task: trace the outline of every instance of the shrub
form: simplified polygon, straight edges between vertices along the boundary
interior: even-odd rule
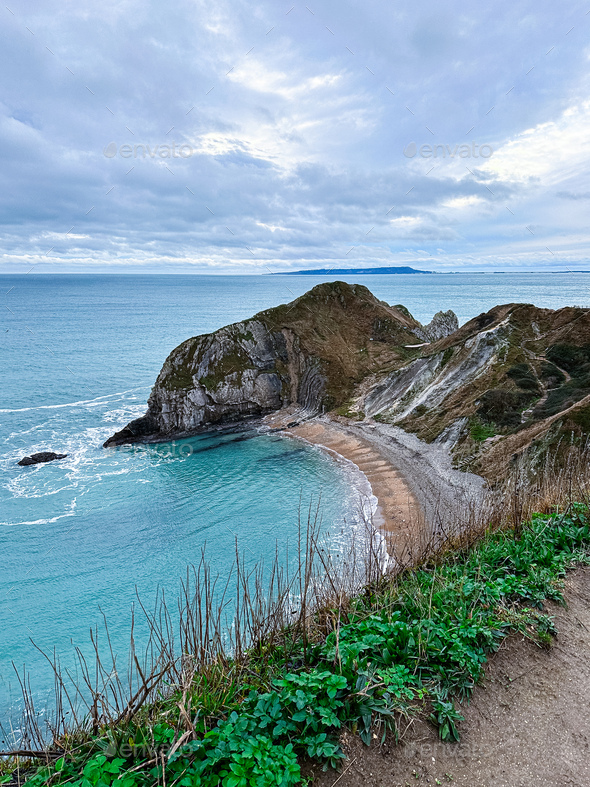
[[[485,422],[490,423],[494,423],[501,427],[512,427],[521,424],[521,411],[531,400],[530,395],[518,392],[501,389],[491,389],[483,394],[480,399],[480,406],[476,414]]]
[[[506,373],[507,377],[515,382],[517,386],[524,390],[540,395],[540,390],[538,381],[531,367],[526,362],[512,366]]]
[[[540,407],[535,408],[534,416],[540,418],[544,418],[558,413],[574,404],[582,399],[590,393],[590,374],[574,377],[559,387],[549,392],[547,399]]]
[[[549,387],[556,387],[566,381],[566,378],[562,371],[553,364],[551,363],[544,362],[541,364],[540,377],[546,382]]]
[[[426,715],[437,726],[442,740],[458,740],[461,715],[455,705],[470,696],[490,654],[496,651],[509,632],[516,630],[547,644],[556,632],[551,618],[541,610],[546,599],[562,601],[562,581],[567,568],[579,562],[590,563],[590,531],[586,507],[574,504],[563,514],[537,515],[518,532],[502,531],[489,534],[471,549],[452,552],[433,563],[370,587],[347,604],[347,621],[321,641],[296,640],[272,649],[274,674],[269,677],[269,654],[249,656],[241,688],[212,724],[197,726],[202,700],[196,692],[191,698],[193,719],[183,720],[178,694],[161,701],[155,711],[161,721],[156,724],[136,723],[135,737],[151,741],[158,755],[107,756],[108,744],[115,732],[125,741],[131,736],[128,728],[106,730],[70,756],[43,768],[27,782],[32,787],[66,785],[77,787],[142,787],[165,783],[185,787],[286,787],[301,783],[298,754],[335,766],[344,757],[337,738],[344,724],[357,731],[365,743],[371,743],[376,728],[396,730],[396,717]]]
[[[546,358],[551,362],[564,369],[573,377],[590,373],[590,344],[579,347],[573,345],[563,344],[555,344],[547,349],[546,354]]]

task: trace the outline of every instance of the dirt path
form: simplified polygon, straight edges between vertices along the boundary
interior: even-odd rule
[[[313,787],[332,787],[338,778],[338,787],[406,787],[410,785],[454,784],[469,787],[588,787],[590,783],[590,568],[583,568],[569,575],[566,581],[567,609],[548,604],[559,634],[552,648],[544,650],[516,636],[510,637],[488,665],[483,685],[477,688],[470,705],[461,707],[465,720],[460,726],[462,736],[459,744],[442,744],[429,724],[415,724],[399,745],[385,743],[383,748],[367,748],[356,738],[348,736],[344,743],[347,758],[342,772],[317,775]]]
[[[544,385],[541,379],[535,374],[538,382],[543,391],[542,397],[531,406],[521,413],[521,422],[524,423],[532,414],[535,409],[539,409],[543,407],[552,392],[558,388],[549,388]],[[566,371],[553,362],[549,362],[554,366],[564,375],[566,384],[572,380],[571,375]],[[542,356],[533,356],[534,360],[540,361],[548,363],[547,359]],[[532,372],[535,372],[534,367]]]

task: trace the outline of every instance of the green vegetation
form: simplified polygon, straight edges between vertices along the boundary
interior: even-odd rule
[[[541,363],[538,378],[532,367],[526,363],[517,363],[507,370],[506,376],[513,381],[520,390],[513,390],[498,388],[485,391],[480,398],[477,414],[481,421],[488,424],[494,424],[501,429],[517,429],[523,426],[521,414],[525,409],[532,406],[542,393],[540,382],[542,380],[546,388],[547,394],[533,410],[532,416],[535,420],[544,419],[557,414],[578,402],[590,393],[590,344],[581,347],[565,344],[554,344],[545,351],[547,360]],[[587,419],[583,414],[572,418],[582,429],[586,429]]]
[[[363,413],[353,409],[354,403],[353,401],[348,401],[343,404],[339,407],[337,407],[334,411],[335,414],[341,416],[351,419],[356,420],[364,420],[364,415]]]
[[[540,369],[540,377],[546,384],[550,388],[556,387],[566,381],[565,376],[561,370],[557,368],[554,364],[543,362]]]
[[[192,338],[185,341],[174,350],[168,357],[167,361],[170,365],[168,373],[162,378],[162,386],[168,390],[183,389],[190,389],[193,385],[192,369],[198,362],[202,349],[203,343]],[[182,360],[182,363],[178,363],[179,356]],[[205,339],[207,335],[197,338]]]
[[[569,415],[569,420],[581,428],[584,433],[590,433],[590,407],[586,406],[577,410]]]
[[[579,376],[590,373],[590,343],[580,347],[574,345],[564,344],[555,344],[547,349],[546,357],[550,362],[567,371],[572,377]]]
[[[237,347],[234,351],[224,354],[213,368],[211,373],[200,378],[199,382],[209,391],[215,390],[230,374],[238,373],[238,384],[241,384],[241,373],[252,365],[246,353]]]
[[[531,397],[528,393],[512,391],[504,389],[492,389],[484,392],[480,398],[480,406],[476,412],[482,421],[489,424],[493,423],[500,427],[515,427],[521,424],[521,412],[531,401]]]
[[[534,414],[535,418],[545,418],[558,413],[574,404],[590,394],[590,345],[585,345],[581,347],[565,344],[556,344],[547,349],[546,356],[550,363],[544,365],[541,374],[547,376],[549,385],[553,387],[544,403],[535,409]],[[570,375],[571,379],[567,380],[562,369]]]
[[[414,320],[413,316],[408,309],[404,305],[400,304],[397,304],[392,307],[393,308],[399,311],[403,314],[408,318]]]
[[[399,338],[400,324],[399,322],[388,317],[381,316],[373,321],[371,332],[371,340],[390,343],[397,343]]]
[[[455,351],[455,347],[449,347],[444,350],[441,362],[441,369],[451,360],[454,355]]]
[[[536,395],[540,395],[539,383],[535,374],[531,367],[525,363],[521,363],[513,366],[506,372],[507,377],[513,380],[517,386],[523,390],[531,392]]]
[[[514,390],[499,388],[487,390],[480,396],[477,415],[481,424],[487,424],[490,430],[494,426],[501,429],[519,427],[521,423],[521,413],[537,399],[541,393],[539,382],[532,368],[527,363],[520,363],[514,365],[507,370],[506,377],[514,382],[520,390]],[[483,430],[475,426],[475,434],[470,435],[477,440],[482,440],[492,434],[487,434],[483,438]]]
[[[563,578],[568,568],[590,561],[590,531],[587,507],[577,504],[560,513],[537,515],[516,530],[489,532],[473,547],[446,553],[422,567],[376,581],[343,607],[318,611],[315,626],[302,633],[285,629],[273,645],[261,642],[246,655],[245,664],[217,661],[196,675],[188,690],[171,694],[127,721],[61,743],[68,751],[29,779],[31,787],[68,784],[74,787],[136,787],[159,784],[192,787],[266,787],[301,783],[300,758],[312,758],[332,767],[343,757],[337,737],[344,726],[358,732],[365,743],[396,733],[401,719],[419,715],[431,719],[443,740],[458,740],[461,714],[454,704],[469,697],[481,675],[487,659],[511,631],[519,631],[545,645],[554,633],[552,621],[543,611],[544,600],[562,601]]]
[[[478,418],[474,417],[470,419],[469,428],[470,435],[472,439],[478,442],[482,442],[488,438],[495,436],[496,432],[493,424],[484,423]]]
[[[590,393],[590,374],[579,377],[573,378],[556,389],[550,391],[546,401],[540,406],[535,409],[534,414],[536,418],[544,418],[558,413],[574,404],[582,399]]]

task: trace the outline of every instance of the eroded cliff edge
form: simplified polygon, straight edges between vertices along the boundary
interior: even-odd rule
[[[451,312],[439,313],[428,326],[421,326],[404,307],[393,307],[376,299],[365,286],[334,282],[319,285],[291,303],[264,311],[247,320],[223,328],[213,333],[188,339],[171,352],[164,364],[150,395],[146,415],[133,421],[106,441],[105,446],[141,441],[169,439],[194,434],[208,426],[233,423],[263,415],[290,405],[296,405],[308,414],[339,407],[352,396],[357,386],[369,376],[397,367],[407,361],[410,351],[405,347],[444,335],[457,328],[457,317]]]
[[[505,476],[515,458],[526,454],[528,464],[541,464],[551,448],[563,452],[586,441],[590,434],[590,310],[580,308],[544,309],[528,304],[502,304],[459,327],[453,312],[438,313],[427,327],[417,322],[405,307],[380,302],[363,286],[334,282],[318,285],[294,302],[258,313],[253,318],[183,342],[167,358],[150,395],[147,413],[107,440],[105,445],[175,439],[220,425],[225,426],[288,408],[299,420],[323,412],[355,421],[395,425],[429,443],[435,441],[451,452],[456,467],[496,480]]]

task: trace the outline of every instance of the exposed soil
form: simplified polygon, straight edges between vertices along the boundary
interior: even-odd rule
[[[566,581],[567,609],[551,603],[547,605],[549,614],[554,615],[558,635],[550,649],[543,649],[516,635],[509,637],[489,663],[482,685],[477,688],[469,705],[459,706],[466,720],[460,724],[461,742],[454,744],[441,744],[433,727],[423,722],[413,724],[397,746],[393,741],[367,748],[357,738],[347,734],[343,741],[347,758],[341,771],[315,774],[313,787],[359,787],[364,784],[379,787],[405,787],[409,785],[457,784],[466,787],[587,787],[590,783],[590,568],[581,568],[569,575]]]

